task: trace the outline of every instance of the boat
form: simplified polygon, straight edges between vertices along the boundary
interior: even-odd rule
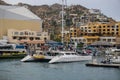
[[[113,57],[110,61],[112,62],[110,63],[116,64],[120,64],[120,56],[116,56],[118,57]]]
[[[113,48],[109,48],[104,52],[107,54],[109,54],[115,52],[120,52],[120,49],[119,49],[115,47]]]
[[[1,41],[0,42],[0,59],[4,59],[9,58],[7,59],[14,58],[21,58],[25,56],[26,54],[26,50],[24,45],[17,44],[7,43],[8,42],[3,40]]]
[[[23,45],[13,44],[3,44],[5,45],[0,45],[0,59],[8,59],[13,58],[11,59],[16,58],[21,58],[25,56],[26,54],[26,50],[24,46]]]
[[[34,55],[29,54],[22,59],[20,60],[23,62],[48,62],[54,57],[57,55],[58,51],[53,50],[51,51],[41,51],[38,53],[32,54]]]
[[[90,55],[83,55],[76,53],[78,52],[72,51],[59,51],[58,54],[59,55],[57,55],[48,62],[50,63],[54,63],[67,62],[74,62],[83,61],[92,60],[92,56]]]

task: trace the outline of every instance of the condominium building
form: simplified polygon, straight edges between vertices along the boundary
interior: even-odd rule
[[[87,32],[90,36],[90,34],[93,35],[106,36],[120,36],[120,23],[108,23],[110,22],[106,23],[102,23],[98,22],[100,23],[96,22],[92,22],[94,23],[88,23],[87,25],[81,26],[80,25],[80,29],[84,32]]]
[[[119,43],[120,29],[120,22],[115,23],[115,22],[102,23],[98,22],[100,23],[96,22],[91,22],[93,23],[89,23],[85,25],[80,26],[81,33],[86,33],[81,35],[80,33],[80,36],[75,37],[73,36],[71,37],[72,41],[74,41],[81,42],[86,44],[90,44],[97,41],[104,41],[109,42],[115,45],[115,44],[119,44],[118,41]],[[74,34],[74,33],[75,32],[71,33]]]

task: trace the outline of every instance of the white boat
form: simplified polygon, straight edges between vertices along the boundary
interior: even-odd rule
[[[58,54],[59,55],[57,55],[49,61],[49,63],[53,63],[66,62],[72,62],[81,61],[92,60],[92,56],[90,55],[81,55],[73,51],[59,51]]]
[[[35,61],[44,62],[48,62],[54,57],[58,54],[58,51],[57,51],[51,50],[53,51],[48,51],[44,52],[42,51],[38,53],[31,55],[29,54],[22,59],[20,60],[23,62],[37,62]]]
[[[120,64],[120,56],[116,56],[118,57],[114,57],[112,60],[111,58],[111,62],[116,64]]]
[[[104,52],[107,54],[109,54],[115,52],[120,52],[120,49],[113,47],[115,48],[109,48]]]
[[[33,56],[32,55],[28,55],[26,56],[22,59],[20,60],[23,62],[29,62],[34,60]]]
[[[8,41],[6,40],[0,40],[0,59],[5,59],[10,58],[8,59],[17,58],[22,58],[26,55],[26,51],[25,46],[20,44],[8,43]]]

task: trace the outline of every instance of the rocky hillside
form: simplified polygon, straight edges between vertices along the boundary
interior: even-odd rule
[[[8,4],[2,0],[0,0],[0,5],[11,5],[9,4]]]

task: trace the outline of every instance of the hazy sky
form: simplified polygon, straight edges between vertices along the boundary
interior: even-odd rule
[[[102,12],[103,13],[109,17],[111,17],[116,20],[119,21],[120,21],[120,0],[67,0],[67,4],[69,5],[74,4],[79,4],[84,6],[90,9],[91,8],[100,9]],[[7,3],[16,4],[19,2],[21,2],[34,5],[39,5],[46,4],[51,5],[55,3],[60,3],[61,5],[62,1],[63,0],[3,0],[7,2]]]

